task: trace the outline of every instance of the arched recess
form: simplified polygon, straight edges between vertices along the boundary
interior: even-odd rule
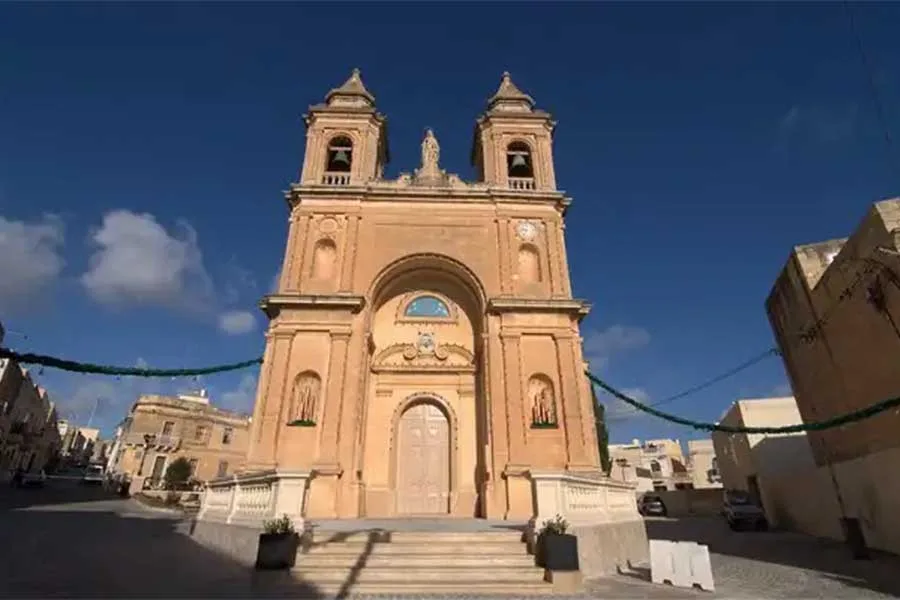
[[[537,373],[529,377],[527,391],[530,405],[528,406],[532,427],[558,427],[558,417],[554,387],[552,380],[544,374]]]
[[[430,392],[417,392],[406,397],[396,408],[391,418],[390,451],[390,485],[395,494],[395,507],[398,514],[448,514],[450,510],[450,499],[457,490],[458,457],[459,421],[450,404],[442,397]],[[424,415],[424,423],[433,422],[434,410],[438,411],[446,424],[446,445],[442,448],[428,443],[435,441],[426,439],[421,446],[411,453],[409,448],[404,448],[405,436],[412,432],[404,430],[404,417],[416,416],[413,411],[421,411],[430,409],[431,415]],[[445,490],[440,492],[446,495],[437,503],[433,503],[430,510],[417,510],[405,503],[410,500],[403,497],[404,472],[429,478],[430,482],[447,484]],[[439,455],[442,451],[446,464],[437,466],[428,462],[443,458]],[[417,468],[402,461],[417,460],[424,462],[416,465],[423,468]],[[408,469],[403,466],[413,467]]]
[[[542,277],[539,251],[534,245],[525,243],[520,246],[517,257],[518,261],[518,271],[519,281],[524,284],[533,284],[540,283]]]
[[[514,141],[507,146],[506,153],[507,171],[508,177],[515,178],[534,178],[534,173],[533,154],[529,145],[523,141]]]
[[[485,398],[484,339],[487,298],[482,282],[468,267],[457,260],[444,255],[425,253],[406,256],[387,265],[374,277],[367,296],[369,300],[365,313],[365,329],[369,338],[365,358],[371,367],[380,351],[396,343],[416,343],[417,332],[421,348],[422,334],[434,334],[433,341],[439,349],[447,341],[452,345],[459,343],[472,352],[473,360],[464,368],[431,366],[433,377],[440,379],[442,373],[451,375],[445,382],[429,390],[431,399],[449,381],[459,392],[460,401],[474,404],[474,423],[465,423],[466,428],[473,428],[475,449],[465,451],[476,462],[452,468],[454,482],[470,490],[473,480],[476,494],[474,512],[465,516],[477,516],[484,513],[487,474],[493,472],[492,465],[487,464],[490,433],[489,410]],[[451,313],[451,319],[410,318],[402,316],[401,307],[405,301],[428,293],[447,302]],[[362,387],[371,402],[382,379],[402,375],[385,375],[366,368]],[[360,464],[364,464],[373,448],[368,448],[365,432],[359,443]],[[387,480],[393,490],[396,485],[396,459],[392,457]],[[386,325],[388,312],[391,317],[390,322],[405,330],[399,338]],[[453,432],[458,426],[447,403],[441,400],[441,404],[450,416]],[[368,401],[363,408],[363,421],[368,422]],[[462,335],[467,332],[464,342],[450,337]],[[410,375],[410,382],[416,381],[416,375]],[[454,433],[453,444],[459,444]],[[459,460],[454,452],[454,461]]]
[[[307,370],[298,374],[294,381],[288,418],[288,423],[310,426],[315,425],[318,421],[318,413],[322,391],[321,379],[317,373],[311,370]]]
[[[333,137],[328,141],[327,148],[325,170],[328,173],[350,173],[352,168],[353,158],[353,142],[349,136],[341,134]]]
[[[329,238],[322,238],[315,243],[313,254],[313,260],[311,270],[311,279],[322,281],[331,279],[335,273],[337,254],[337,248],[335,242]]]

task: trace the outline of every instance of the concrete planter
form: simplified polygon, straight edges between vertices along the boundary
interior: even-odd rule
[[[296,556],[300,543],[300,536],[296,533],[282,533],[270,534],[264,533],[259,535],[259,542],[255,567],[259,570],[280,570],[292,568],[295,564]]]
[[[579,565],[577,537],[571,534],[541,533],[538,537],[536,547],[536,559],[537,565],[549,571],[559,572],[578,571],[580,567]]]

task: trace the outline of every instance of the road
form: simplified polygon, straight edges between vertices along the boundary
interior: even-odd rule
[[[269,574],[256,574],[228,559],[201,548],[184,535],[187,525],[168,513],[150,511],[135,502],[113,497],[99,488],[85,488],[73,482],[53,481],[44,489],[26,490],[0,489],[0,530],[4,539],[0,551],[0,597],[17,598],[200,598],[323,597],[314,590],[293,583],[280,583]],[[719,519],[650,519],[647,523],[651,538],[693,540],[709,544],[717,591],[713,594],[653,585],[623,575],[590,583],[585,598],[872,598],[895,597],[875,590],[900,593],[900,560],[881,556],[866,562],[849,560],[843,547],[787,533],[731,533]]]
[[[831,598],[876,599],[900,597],[900,557],[874,554],[869,561],[852,560],[847,548],[842,544],[787,532],[732,532],[720,517],[696,517],[678,519],[647,518],[647,529],[649,538],[699,542],[708,545],[716,589],[715,596],[738,599],[779,598]]]

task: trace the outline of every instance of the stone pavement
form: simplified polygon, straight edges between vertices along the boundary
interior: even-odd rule
[[[150,511],[135,502],[110,497],[102,490],[55,482],[42,490],[0,490],[0,530],[5,540],[0,549],[0,597],[16,598],[55,597],[78,598],[327,598],[309,585],[285,581],[269,573],[254,573],[231,560],[200,547],[184,535],[187,525],[170,514]],[[717,590],[714,594],[654,585],[624,575],[590,582],[582,598],[660,599],[665,598],[892,598],[875,590],[896,591],[900,566],[896,558],[880,558],[865,563],[848,560],[841,546],[783,533],[732,533],[718,520],[648,520],[648,527],[653,538],[693,539],[710,545]]]

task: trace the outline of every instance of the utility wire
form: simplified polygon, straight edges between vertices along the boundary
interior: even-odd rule
[[[872,101],[879,124],[882,130],[884,139],[888,149],[889,158],[896,159],[900,166],[900,157],[896,157],[896,152],[891,133],[886,116],[886,112],[877,85],[875,69],[864,45],[851,4],[848,0],[843,0],[843,4],[863,67]]]

